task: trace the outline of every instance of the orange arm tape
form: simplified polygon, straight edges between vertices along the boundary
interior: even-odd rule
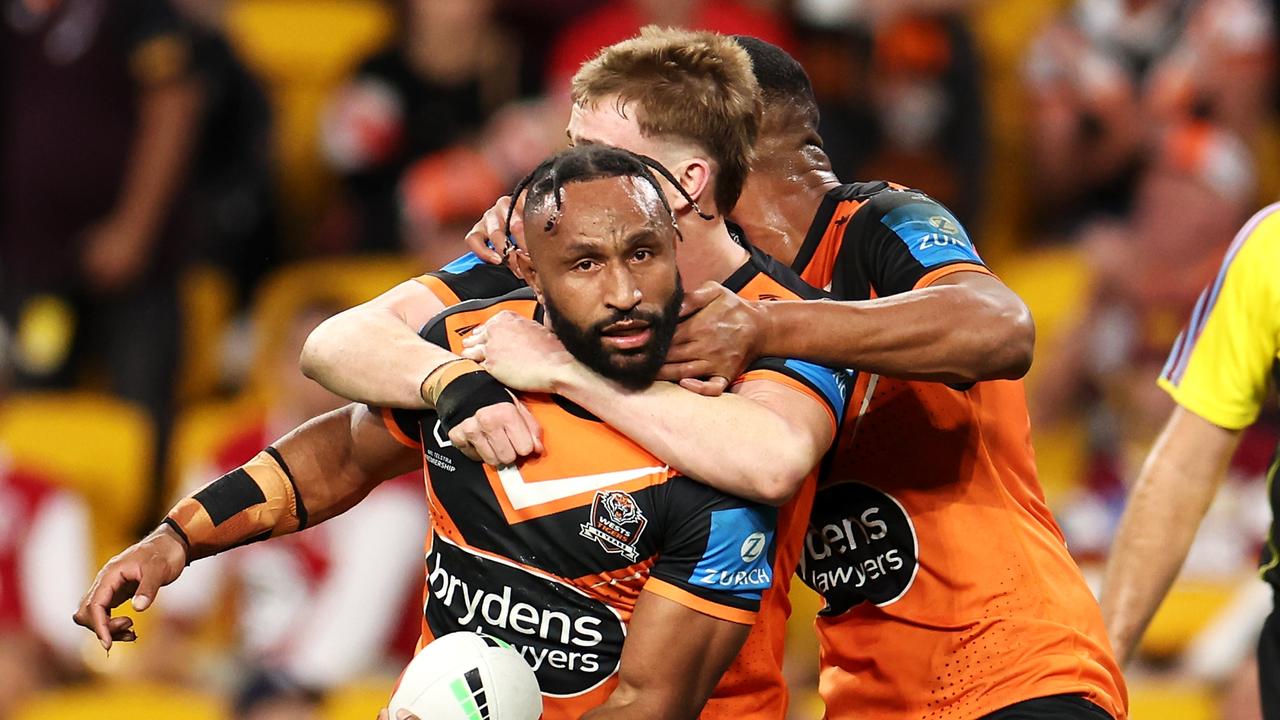
[[[215,480],[178,502],[164,520],[187,542],[189,561],[210,556],[235,547],[298,531],[306,526],[307,514],[294,482],[283,460],[273,448],[267,448],[247,463]]]

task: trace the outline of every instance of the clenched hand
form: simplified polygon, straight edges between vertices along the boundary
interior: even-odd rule
[[[575,366],[576,361],[553,333],[542,325],[510,311],[503,311],[490,318],[485,324],[475,329],[463,342],[464,347],[463,356],[478,362],[501,383],[514,390],[529,392],[555,393],[557,384]]]

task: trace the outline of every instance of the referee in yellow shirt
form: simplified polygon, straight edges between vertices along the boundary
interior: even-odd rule
[[[1277,369],[1280,350],[1280,206],[1278,202],[1255,215],[1235,237],[1215,281],[1200,296],[1189,324],[1177,340],[1158,382],[1177,404],[1145,462],[1122,519],[1106,570],[1102,599],[1104,617],[1119,661],[1124,665],[1181,568],[1198,527],[1210,505],[1244,429],[1255,421]],[[1265,624],[1259,646],[1259,669],[1264,718],[1280,720],[1280,619],[1274,610]],[[1278,461],[1273,461],[1268,473],[1268,492],[1274,518],[1261,566],[1261,578],[1280,590],[1280,556],[1274,517],[1280,496],[1274,483]]]

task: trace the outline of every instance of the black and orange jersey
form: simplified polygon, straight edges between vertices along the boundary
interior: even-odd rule
[[[1081,695],[1120,719],[1127,705],[1123,680],[1110,650],[1100,612],[1047,507],[1036,474],[1024,388],[1020,381],[981,382],[966,389],[862,374],[857,379],[835,451],[824,469],[798,574],[826,600],[816,624],[822,652],[819,688],[831,719],[863,717],[873,707],[875,717],[890,720],[941,718],[971,720],[1023,700],[1058,694]],[[827,195],[794,266],[810,284],[829,288],[839,300],[862,300],[905,292],[959,271],[987,272],[963,228],[946,209],[919,192],[882,182],[842,186]]]
[[[754,622],[763,592],[772,585],[776,510],[722,494],[684,477],[590,414],[555,395],[521,394],[521,399],[544,429],[545,453],[499,469],[469,459],[451,445],[433,412],[381,411],[388,428],[398,439],[423,451],[432,529],[427,542],[422,644],[451,631],[479,630],[514,645],[534,669],[544,694],[545,719],[576,717],[605,700],[614,685],[627,624],[640,592],[646,590],[720,619],[747,624]],[[542,311],[527,288],[497,299],[463,302],[442,315],[422,332],[427,341],[458,351],[470,330],[504,309],[538,320]]]
[[[755,623],[742,651],[726,673],[703,712],[701,717],[743,720],[785,717],[787,694],[782,669],[786,619],[790,611],[788,591],[800,554],[816,487],[816,470],[787,504],[777,509],[773,559],[768,572],[775,582],[762,591]],[[511,309],[533,318],[539,312],[531,294],[509,294],[498,307],[487,300],[468,300],[510,282],[521,283],[504,268],[486,266],[466,255],[440,271],[418,279],[452,307],[425,331],[426,339],[459,352],[464,335],[501,309]],[[779,383],[810,396],[826,407],[836,428],[843,419],[853,376],[794,359],[762,358],[735,381],[762,380]],[[590,419],[581,409],[555,397],[533,396],[523,398],[543,426],[548,453],[527,463],[533,468],[551,456],[554,445],[574,464],[573,443],[558,436],[560,425],[572,418],[579,434],[589,427],[592,437],[607,438],[613,447],[626,447],[654,468],[662,464],[611,429]],[[756,300],[815,299],[822,295],[764,253],[748,246],[750,257],[723,285],[746,298]],[[500,472],[482,467],[441,446],[447,442],[429,413],[413,419],[398,411],[384,413],[389,427],[408,443],[427,438],[424,449],[430,484],[442,481],[459,462],[471,463],[474,472],[483,472],[492,487]],[[581,575],[540,568],[540,572],[574,584],[574,589],[606,594],[620,602],[633,603],[640,586],[646,587],[644,572],[633,564],[625,564],[610,572],[598,570]],[[663,575],[654,587],[678,590],[685,598],[700,596]],[[594,441],[578,441],[576,448],[593,447],[589,462],[599,463],[615,452],[594,451]],[[578,497],[574,512],[581,514],[590,497]],[[592,692],[584,704],[593,706],[604,696]],[[611,467],[576,474],[616,472],[621,468]],[[437,524],[441,531],[455,527],[449,519]],[[443,498],[431,495],[433,514]],[[718,498],[720,493],[704,488],[698,491]],[[430,621],[431,591],[428,587],[427,617]],[[545,556],[552,563],[564,550]],[[746,507],[756,507],[738,500],[722,499]],[[680,486],[690,481],[674,474]],[[523,550],[521,563],[533,559]],[[625,617],[629,603],[617,611]],[[424,637],[430,639],[430,628],[424,627]]]
[[[505,265],[490,265],[473,253],[467,253],[436,271],[429,272],[413,279],[428,288],[447,308],[468,300],[500,297],[527,285]]]
[[[840,300],[862,300],[892,295],[928,285],[945,275],[962,270],[988,272],[964,228],[948,209],[920,192],[882,181],[842,185],[828,192],[791,267],[809,284],[825,289]]]
[[[790,614],[790,579],[799,562],[805,533],[817,486],[816,468],[790,501],[779,508],[777,527],[777,556],[774,564],[775,584],[764,593],[759,617],[738,657],[726,673],[701,717],[719,720],[750,720],[785,717],[788,693],[782,675],[786,621]],[[767,358],[756,362],[736,383],[748,379],[766,379],[786,384],[820,400],[832,413],[832,422],[838,427],[844,418],[854,377],[852,373],[836,371],[804,361]],[[730,227],[751,253],[750,259],[723,283],[728,289],[749,300],[786,300],[817,299],[823,295],[768,255],[746,244],[736,228]]]

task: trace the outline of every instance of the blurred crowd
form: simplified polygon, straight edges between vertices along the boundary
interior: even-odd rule
[[[298,374],[296,359],[304,337],[323,318],[461,254],[464,231],[541,158],[564,144],[568,81],[582,61],[651,22],[758,36],[792,51],[808,69],[819,97],[825,146],[841,178],[890,180],[924,190],[954,210],[994,269],[1028,301],[1040,327],[1036,366],[1029,380],[1042,477],[1074,553],[1086,567],[1104,560],[1127,487],[1171,403],[1153,384],[1170,347],[1241,223],[1280,193],[1280,136],[1276,115],[1278,2],[1263,0],[173,0],[0,0],[0,678],[0,720],[62,717],[86,682],[144,681],[215,717],[267,718],[372,717],[358,683],[373,676],[375,697],[414,650],[425,517],[420,474],[386,485],[349,515],[291,538],[202,562],[165,592],[139,631],[143,645],[105,663],[69,617],[97,562],[154,523],[176,496],[245,461],[273,438],[341,402]],[[1186,570],[1189,610],[1157,623],[1138,672],[1176,683],[1150,702],[1204,703],[1206,717],[1250,717],[1233,705],[1240,668],[1266,609],[1247,579],[1268,523],[1263,477],[1280,432],[1268,417],[1247,435]],[[802,616],[793,649],[801,669],[816,648]],[[802,693],[796,716],[813,715]]]

